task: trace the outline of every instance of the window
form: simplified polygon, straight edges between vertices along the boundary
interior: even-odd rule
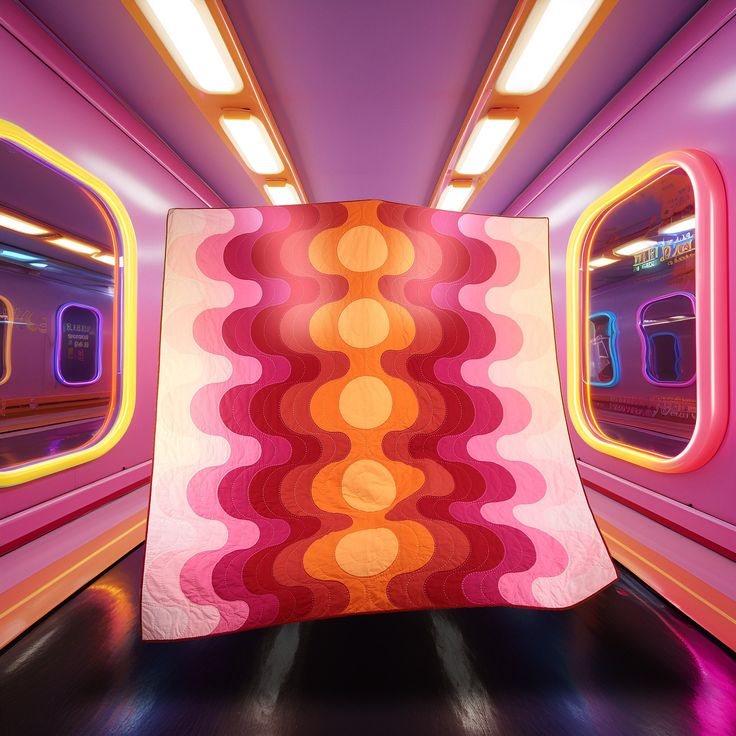
[[[0,301],[0,487],[24,483],[99,457],[123,436],[134,409],[136,303],[135,242],[131,222],[120,200],[106,185],[22,129],[0,119],[0,273],[3,295]]]
[[[589,375],[589,383],[594,386],[603,387],[612,387],[618,383],[620,372],[616,340],[616,316],[610,312],[601,312],[589,316],[589,354],[590,358]]]
[[[102,372],[101,361],[102,342],[101,337],[102,316],[97,309],[76,303],[68,303],[59,308],[56,321],[55,374],[60,383],[70,386],[88,385],[99,381]]]
[[[656,470],[675,472],[692,469],[706,462],[721,442],[727,419],[727,402],[717,402],[715,387],[727,385],[727,321],[725,267],[725,196],[720,175],[713,161],[698,151],[668,153],[648,163],[590,206],[575,226],[568,251],[568,397],[571,418],[578,434],[595,450]]]
[[[688,386],[694,383],[696,375],[695,356],[696,339],[695,330],[695,299],[691,293],[675,293],[648,301],[639,308],[637,323],[641,333],[642,347],[642,368],[644,377],[651,383],[658,386]]]

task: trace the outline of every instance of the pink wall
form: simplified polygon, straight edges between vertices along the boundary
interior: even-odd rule
[[[565,258],[572,227],[588,205],[651,158],[671,150],[691,148],[703,150],[715,160],[724,178],[729,212],[736,212],[736,148],[733,143],[736,124],[736,73],[732,63],[736,32],[733,3],[714,0],[677,35],[511,205],[506,214],[550,217],[552,276],[559,356],[565,386],[566,337],[565,333],[566,289]],[[731,420],[724,441],[714,458],[699,470],[684,474],[663,474],[635,466],[591,449],[571,430],[583,477],[647,511],[653,511],[665,522],[673,522],[721,545],[724,553],[736,551],[736,508],[733,479],[736,468],[736,424]],[[736,319],[730,319],[730,416],[736,391]],[[627,532],[655,545],[657,531],[636,522],[636,515],[627,518]],[[682,553],[684,563],[704,571],[711,557],[701,550],[701,556]],[[732,284],[736,284],[736,257],[724,264]],[[736,217],[729,217],[729,250],[736,241]],[[669,544],[669,555],[681,554]]]

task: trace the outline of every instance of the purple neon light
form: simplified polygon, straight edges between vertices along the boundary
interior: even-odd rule
[[[101,359],[102,345],[102,330],[103,320],[101,312],[94,307],[76,302],[64,303],[57,311],[56,318],[56,334],[55,338],[56,344],[55,351],[54,372],[57,379],[60,383],[69,386],[76,386],[89,385],[95,383],[100,380],[102,369]],[[97,341],[95,353],[95,374],[91,380],[78,382],[72,382],[65,379],[61,371],[61,341],[63,314],[67,309],[73,307],[80,308],[93,312],[97,320]]]
[[[652,298],[642,303],[637,310],[636,321],[642,346],[642,374],[649,383],[658,386],[688,386],[694,384],[698,373],[693,374],[692,378],[685,382],[675,381],[658,381],[650,377],[647,367],[648,338],[644,331],[642,323],[642,315],[647,306],[653,303],[677,296],[683,296],[688,298],[691,302],[694,316],[696,315],[696,307],[695,298],[693,293],[682,291],[668,293],[657,297]]]

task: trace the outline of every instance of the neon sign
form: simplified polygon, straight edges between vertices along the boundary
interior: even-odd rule
[[[638,272],[658,267],[661,263],[670,267],[689,258],[694,257],[695,251],[694,228],[674,235],[665,235],[655,238],[656,244],[640,252],[633,254],[634,261],[633,266],[633,272]]]

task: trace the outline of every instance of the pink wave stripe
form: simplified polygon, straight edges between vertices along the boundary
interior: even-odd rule
[[[212,633],[221,619],[221,601],[207,588],[196,601],[188,596],[182,585],[182,575],[193,550],[223,547],[231,533],[246,539],[257,536],[257,529],[252,523],[240,524],[237,530],[227,528],[228,521],[218,514],[206,519],[190,506],[187,490],[192,479],[203,465],[225,462],[230,450],[222,438],[206,435],[191,417],[189,405],[201,386],[227,377],[233,368],[225,357],[214,358],[197,344],[194,335],[194,326],[200,313],[214,305],[227,306],[235,296],[234,290],[206,277],[196,265],[196,252],[204,236],[231,231],[234,224],[233,215],[226,211],[177,211],[170,221],[167,253],[160,378],[157,410],[156,461],[153,480],[159,490],[151,501],[146,563],[152,574],[146,577],[143,588],[143,630],[147,637],[156,639],[162,629],[161,620],[166,619],[166,630],[170,636],[189,637]],[[248,614],[238,603],[228,614],[230,619],[239,620]],[[261,214],[254,210],[251,227],[259,227]]]
[[[518,275],[503,288],[498,288],[493,277],[481,288],[467,287],[461,294],[467,307],[487,313],[491,322],[495,311],[510,315],[525,338],[517,354],[498,360],[491,354],[489,359],[463,369],[468,381],[490,380],[509,414],[534,407],[525,425],[514,432],[503,424],[489,436],[474,438],[470,450],[477,458],[499,462],[510,469],[524,493],[502,502],[485,505],[481,511],[488,520],[504,519],[508,523],[522,523],[537,548],[537,562],[527,572],[507,574],[499,583],[505,597],[515,600],[525,596],[527,605],[567,606],[587,597],[615,578],[607,553],[593,521],[580,487],[565,426],[553,346],[538,336],[552,334],[551,300],[549,293],[546,223],[536,220],[493,220],[487,222],[481,234],[477,219],[461,218],[460,228],[500,249],[512,249],[511,242],[517,243],[524,256],[513,259],[500,253],[499,261],[519,263]],[[538,458],[534,465],[515,462],[516,458],[531,456]]]
[[[503,593],[498,586],[500,578],[506,574],[527,569],[535,560],[530,555],[529,538],[520,535],[517,520],[497,515],[490,518],[482,511],[490,503],[500,503],[499,499],[511,491],[515,500],[527,489],[521,483],[524,479],[510,475],[506,462],[494,462],[492,457],[475,458],[469,450],[475,436],[499,433],[499,427],[490,429],[487,416],[500,413],[485,410],[486,397],[492,397],[494,403],[500,403],[502,414],[500,428],[514,422],[521,430],[526,422],[524,413],[518,410],[522,405],[517,400],[517,411],[509,411],[508,401],[504,404],[504,391],[500,396],[487,380],[473,384],[466,381],[462,373],[464,365],[483,359],[485,352],[478,353],[479,335],[494,334],[494,343],[491,353],[497,348],[506,348],[505,335],[496,333],[495,326],[486,316],[467,310],[460,300],[460,291],[473,286],[471,278],[463,277],[453,284],[444,284],[434,289],[433,294],[440,305],[460,313],[469,329],[468,347],[463,353],[450,360],[438,361],[437,377],[448,383],[460,386],[473,401],[475,411],[473,422],[463,433],[443,438],[438,445],[438,452],[447,460],[457,459],[474,467],[484,478],[486,490],[480,498],[470,502],[456,502],[449,508],[454,517],[465,522],[488,526],[501,540],[507,552],[499,565],[475,578],[467,575],[463,582],[463,590],[470,600],[472,586],[482,579],[484,599],[502,597]],[[439,212],[432,217],[433,226],[440,232],[460,238],[470,257],[468,275],[483,273],[483,264],[493,257],[495,267],[490,279],[500,274],[495,250],[485,243],[458,229],[458,219]],[[505,489],[499,494],[499,479],[504,479]],[[513,597],[508,603],[520,602]]]
[[[278,603],[274,596],[248,593],[246,598],[227,600],[217,593],[223,587],[213,582],[226,576],[221,561],[228,559],[233,570],[262,548],[280,542],[289,535],[288,522],[262,516],[242,497],[233,495],[236,488],[247,488],[251,477],[263,463],[285,462],[291,453],[288,443],[281,438],[271,438],[257,431],[246,418],[236,423],[224,421],[221,413],[210,411],[213,406],[223,406],[223,400],[232,392],[242,393],[242,387],[258,383],[258,387],[275,382],[289,370],[285,360],[277,367],[271,357],[263,354],[250,342],[241,348],[250,351],[250,355],[235,351],[222,339],[224,323],[236,314],[242,321],[238,331],[249,336],[251,323],[257,313],[279,301],[279,296],[288,292],[285,288],[268,288],[265,297],[262,285],[254,280],[235,277],[225,265],[224,252],[233,240],[229,232],[204,239],[196,253],[197,264],[206,278],[229,284],[237,297],[227,305],[204,311],[194,325],[195,341],[208,353],[225,357],[231,365],[231,375],[224,381],[206,381],[191,402],[191,415],[203,433],[223,437],[231,451],[223,463],[206,466],[190,480],[187,492],[191,506],[201,517],[221,519],[228,530],[226,542],[194,554],[183,567],[181,578],[182,589],[191,600],[200,604],[213,603],[219,607],[220,619],[213,634],[241,627],[247,621],[263,625],[274,618]],[[238,210],[234,229],[239,235],[254,233],[261,237],[288,225],[288,218],[264,224],[261,213],[255,209]],[[256,237],[242,243],[244,262],[250,262],[250,250]],[[271,284],[259,274],[253,273],[265,287]],[[203,590],[202,580],[214,581]],[[228,493],[228,503],[224,504],[222,493]],[[261,369],[264,364],[268,366],[268,375]],[[238,483],[230,482],[234,474]]]

